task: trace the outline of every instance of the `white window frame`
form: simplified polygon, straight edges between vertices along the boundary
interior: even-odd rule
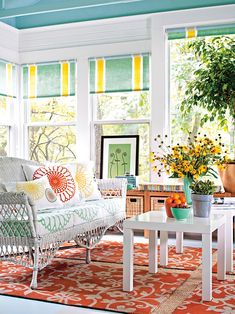
[[[96,114],[97,104],[94,100],[93,94],[90,94],[90,106],[92,114],[91,127],[91,158],[95,163],[96,165],[96,151],[95,146],[96,148],[95,141],[95,126],[98,125],[121,125],[125,124],[129,125],[134,124],[138,125],[139,124],[147,124],[149,127],[149,142],[150,144],[151,137],[150,131],[151,127],[151,118],[130,119],[126,119],[106,120],[96,119]],[[150,114],[150,118],[151,116],[151,101],[149,96]],[[150,178],[150,172],[147,177]],[[149,146],[149,154],[150,152],[150,145]],[[150,91],[149,89],[149,93],[150,95]]]
[[[70,122],[33,122],[29,121],[30,119],[30,103],[29,105],[30,100],[26,99],[23,100],[24,106],[24,116],[25,120],[24,127],[24,144],[25,158],[29,159],[29,128],[32,127],[48,127],[69,126],[73,126],[77,127],[77,121],[76,123],[77,117],[77,108],[75,103],[75,111],[76,109],[75,116],[75,120]],[[76,143],[77,141],[77,131],[75,134],[76,138]],[[75,155],[77,156],[77,151],[74,151]]]
[[[0,126],[2,127],[6,127],[7,129],[7,147],[6,145],[7,156],[13,156],[16,154],[16,150],[17,140],[15,137],[16,122],[15,120],[16,114],[15,114],[17,103],[17,99],[15,98],[3,96],[7,98],[7,110],[6,114],[7,118],[5,117],[2,118],[5,120],[0,119]]]

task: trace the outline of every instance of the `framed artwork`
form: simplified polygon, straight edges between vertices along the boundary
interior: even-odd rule
[[[100,178],[114,178],[117,176],[124,176],[127,172],[134,175],[138,175],[138,167],[139,145],[139,135],[127,135],[123,136],[101,136],[101,153]]]

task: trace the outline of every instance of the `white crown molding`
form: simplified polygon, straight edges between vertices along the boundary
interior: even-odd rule
[[[220,6],[205,8],[176,11],[141,15],[128,17],[124,17],[93,21],[75,23],[53,26],[42,27],[31,29],[19,30],[19,53],[35,51],[73,47],[79,47],[93,45],[101,45],[105,44],[126,42],[147,40],[151,40],[151,20],[154,19],[158,21],[159,27],[163,26],[167,29],[167,25],[174,27],[185,25],[224,23],[234,22],[235,5]]]
[[[60,26],[59,28],[51,27],[41,29],[30,30],[28,33],[27,30],[20,31],[20,41],[19,52],[23,52],[39,50],[55,49],[69,47],[78,47],[92,45],[134,41],[150,39],[150,20],[146,18],[140,18],[129,21],[126,18],[125,21],[117,21],[110,23],[105,21],[97,23],[78,23],[64,27]]]
[[[77,47],[63,48],[44,50],[37,51],[36,54],[34,51],[24,52],[19,54],[20,64],[31,63],[44,62],[48,62],[57,60],[70,59],[79,59],[77,60],[84,59],[95,57],[113,56],[125,54],[132,54],[145,53],[150,52],[151,48],[151,40],[143,40],[141,41],[136,41],[116,43],[92,45]]]
[[[18,55],[19,47],[19,31],[16,29],[4,23],[0,22],[0,58],[3,59],[16,63],[18,63],[19,59],[19,53]]]
[[[235,4],[231,4],[233,5],[228,5],[195,9],[175,11],[169,12],[164,12],[160,14],[152,14],[152,20],[155,20],[157,26],[165,29],[170,28],[174,28],[188,26],[209,25],[222,24],[226,24],[235,23]]]

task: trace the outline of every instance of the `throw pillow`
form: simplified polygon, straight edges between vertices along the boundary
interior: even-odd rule
[[[8,192],[24,192],[34,201],[36,209],[39,210],[53,208],[61,208],[63,205],[52,189],[46,176],[43,177],[37,180],[32,181],[16,182],[11,182],[5,183],[6,188]]]
[[[78,187],[78,189],[83,199],[88,200],[94,200],[101,199],[101,194],[98,188],[97,182],[95,181],[93,167],[93,163],[91,162],[87,162],[89,163],[78,163],[76,164],[77,166],[75,179]]]
[[[34,180],[42,177],[46,175],[54,192],[65,206],[72,206],[80,204],[80,197],[75,181],[76,166],[72,164],[70,165],[49,164],[45,166],[38,166],[22,165],[27,180]]]

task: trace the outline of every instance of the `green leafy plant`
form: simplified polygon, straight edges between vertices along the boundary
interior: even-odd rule
[[[208,180],[204,181],[200,180],[199,181],[195,181],[191,184],[190,188],[192,191],[192,193],[200,195],[211,195],[215,192],[216,188],[212,181]]]
[[[186,115],[191,111],[193,106],[198,106],[207,109],[208,111],[201,120],[201,126],[208,121],[213,121],[217,119],[222,127],[228,128],[228,118],[232,120],[232,129],[228,130],[230,134],[230,144],[232,149],[234,150],[235,142],[235,82],[235,42],[233,37],[216,37],[210,40],[204,39],[200,39],[193,41],[188,44],[188,48],[194,53],[199,62],[199,66],[193,73],[194,78],[187,83],[186,88],[185,97],[181,105],[181,110],[184,115]]]

